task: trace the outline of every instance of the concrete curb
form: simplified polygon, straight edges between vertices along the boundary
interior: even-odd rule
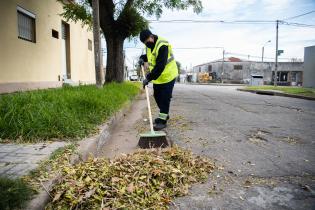
[[[179,83],[177,84],[181,84],[196,85],[203,85],[218,86],[245,86],[245,84],[234,84],[222,83],[224,84],[220,83]]]
[[[275,91],[263,90],[248,90],[240,88],[236,89],[239,91],[248,92],[264,95],[280,96],[287,97],[303,99],[308,100],[315,100],[315,98],[313,97],[299,95],[284,93]]]
[[[142,90],[134,99],[128,102],[124,105],[122,109],[117,112],[103,125],[99,126],[99,130],[98,134],[88,137],[78,142],[79,146],[77,148],[79,154],[72,155],[71,160],[71,164],[75,164],[81,161],[85,161],[89,156],[97,157],[101,149],[109,139],[111,132],[118,123],[123,119],[126,114],[131,108],[134,102],[142,97],[144,93]],[[40,210],[45,209],[45,207],[51,199],[48,193],[52,188],[55,183],[56,183],[60,177],[59,173],[54,178],[42,184],[45,188],[45,190],[40,191],[38,195],[28,203],[26,209],[31,210]]]

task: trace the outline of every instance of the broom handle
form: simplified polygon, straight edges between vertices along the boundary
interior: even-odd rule
[[[146,84],[145,88],[147,103],[149,116],[150,124],[150,128],[152,133],[154,133],[153,125],[152,116],[150,104],[149,95],[148,88]],[[144,78],[145,76],[143,65],[141,65],[141,68],[142,72]]]

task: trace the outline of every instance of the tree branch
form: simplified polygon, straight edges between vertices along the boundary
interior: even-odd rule
[[[125,5],[117,20],[118,21],[129,11],[132,6],[134,2],[134,0],[128,0]]]
[[[100,0],[99,5],[100,24],[104,34],[112,34],[115,22],[114,19],[114,12],[115,6],[112,0]]]

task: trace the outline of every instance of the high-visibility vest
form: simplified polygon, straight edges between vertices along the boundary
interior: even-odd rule
[[[178,68],[172,51],[172,47],[167,40],[164,39],[160,37],[159,36],[154,47],[153,51],[149,48],[147,46],[146,50],[149,66],[149,71],[151,72],[156,64],[156,59],[158,56],[158,54],[160,47],[164,45],[168,47],[168,59],[165,68],[162,73],[156,80],[151,81],[155,84],[162,84],[167,83],[175,79],[178,75]]]

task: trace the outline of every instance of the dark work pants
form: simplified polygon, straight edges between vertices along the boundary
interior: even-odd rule
[[[171,101],[173,89],[175,82],[176,79],[175,79],[170,82],[162,84],[153,84],[154,93],[154,97],[158,107],[160,109],[160,113],[169,114],[170,103]]]

